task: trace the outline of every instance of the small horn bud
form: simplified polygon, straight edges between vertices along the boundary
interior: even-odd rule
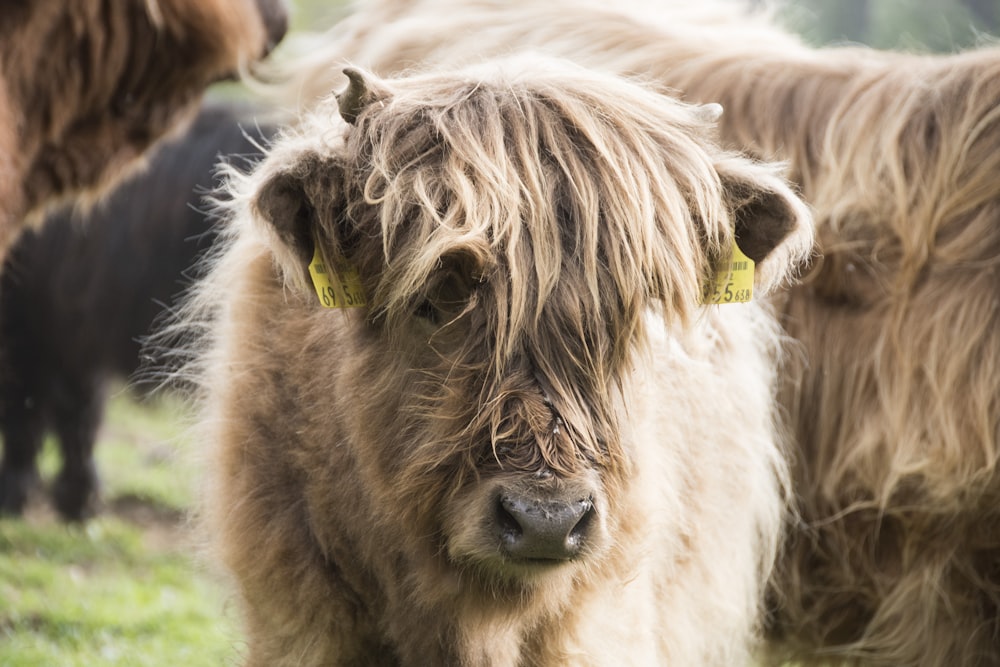
[[[369,81],[365,73],[355,67],[348,67],[343,70],[349,81],[347,88],[337,95],[339,110],[343,119],[350,124],[355,124],[359,115],[370,105],[385,96]]]
[[[707,123],[715,123],[720,119],[724,111],[722,105],[715,103],[708,103],[698,107],[697,112],[700,118]]]

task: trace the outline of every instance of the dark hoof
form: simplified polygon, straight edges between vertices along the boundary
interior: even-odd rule
[[[63,469],[59,474],[53,484],[52,490],[53,502],[58,513],[66,521],[80,522],[94,516],[97,512],[99,501],[99,482],[96,470],[93,464],[89,464],[82,469],[78,470]]]
[[[0,515],[19,516],[23,513],[30,497],[39,486],[39,477],[34,467],[18,470],[5,467],[0,469]]]

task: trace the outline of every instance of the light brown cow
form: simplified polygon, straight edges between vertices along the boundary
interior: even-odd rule
[[[189,306],[187,324],[208,334],[198,367],[206,392],[205,437],[215,450],[205,512],[221,561],[233,575],[247,622],[247,666],[360,665],[746,665],[759,629],[761,594],[783,525],[785,465],[776,431],[774,396],[780,338],[773,316],[757,303],[704,305],[705,291],[731,267],[734,236],[756,265],[755,287],[761,297],[785,280],[811,248],[810,215],[773,168],[718,149],[713,137],[718,108],[688,106],[659,91],[562,61],[531,55],[385,80],[355,69],[339,103],[329,98],[277,143],[259,169],[232,182],[233,212],[225,248]],[[309,285],[308,265],[331,282]],[[355,305],[363,297],[366,306],[332,311],[323,304]]]

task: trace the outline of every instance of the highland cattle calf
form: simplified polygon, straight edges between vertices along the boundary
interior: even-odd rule
[[[718,149],[713,136],[718,107],[684,105],[660,91],[554,59],[521,56],[456,70],[435,70],[392,80],[349,69],[350,86],[282,136],[253,175],[233,178],[233,212],[220,255],[190,301],[186,323],[206,336],[196,369],[205,387],[204,437],[216,448],[204,514],[220,559],[235,578],[248,632],[245,665],[274,667],[314,665],[745,665],[758,629],[761,595],[784,520],[786,471],[773,404],[780,339],[772,314],[756,303],[705,305],[716,275],[755,262],[758,296],[779,286],[808,254],[812,240],[809,213],[773,168]],[[734,238],[750,259],[733,258]]]
[[[154,319],[182,288],[182,273],[193,265],[196,255],[208,247],[212,235],[202,198],[219,184],[213,175],[221,154],[238,163],[257,157],[269,131],[261,135],[248,111],[216,105],[204,107],[185,136],[158,149],[146,171],[117,188],[108,198],[81,217],[64,211],[48,216],[40,229],[26,231],[11,250],[0,277],[0,430],[3,436],[3,456],[0,465],[0,514],[19,514],[38,478],[35,460],[47,430],[57,434],[64,462],[53,488],[56,509],[64,519],[81,520],[96,510],[98,486],[92,454],[109,379],[129,376],[139,365],[139,339],[148,334]]]
[[[398,0],[361,4],[356,14],[311,44],[310,63],[284,78],[302,100],[318,99],[346,58],[385,74],[426,61],[456,63],[524,47],[565,55],[595,68],[650,77],[695,102],[720,102],[726,110],[719,124],[723,140],[765,159],[784,159],[817,217],[818,248],[822,256],[805,282],[777,298],[786,330],[797,342],[781,397],[796,441],[794,482],[800,518],[774,582],[773,662],[943,666],[1000,663],[1000,323],[1000,48],[991,46],[949,56],[884,52],[862,47],[814,48],[734,3],[623,0],[612,7],[597,1]]]
[[[27,214],[36,212],[56,198],[105,188],[158,138],[193,117],[203,90],[212,82],[238,74],[273,47],[285,32],[287,17],[282,0],[25,0],[3,3],[0,9],[0,261],[15,239]]]

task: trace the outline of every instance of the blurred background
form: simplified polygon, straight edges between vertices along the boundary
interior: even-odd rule
[[[782,3],[781,10],[788,26],[803,34],[811,43],[820,44],[848,41],[863,43],[880,48],[898,48],[910,50],[953,51],[980,43],[987,36],[1000,34],[1000,0],[788,0]]]
[[[953,51],[973,45],[989,35],[1000,35],[1000,0],[776,0],[745,0],[754,6],[777,5],[787,25],[805,36],[807,40],[817,45],[847,41],[863,43],[880,48],[896,48],[941,51]],[[321,29],[330,25],[345,12],[345,3],[338,0],[296,0],[293,29]]]

